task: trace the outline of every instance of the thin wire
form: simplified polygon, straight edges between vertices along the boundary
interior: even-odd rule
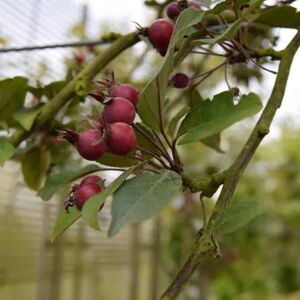
[[[109,44],[115,41],[116,40],[108,40],[104,41],[102,40],[98,40],[96,41],[95,41],[73,42],[60,44],[53,44],[37,46],[14,47],[10,48],[0,48],[0,53],[16,52],[27,51],[41,50],[58,48],[77,47],[93,46],[100,45],[104,45]]]

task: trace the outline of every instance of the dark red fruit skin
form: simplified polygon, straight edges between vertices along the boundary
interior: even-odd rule
[[[79,186],[75,192],[75,202],[78,209],[81,210],[85,202],[94,195],[100,192],[101,192],[101,188],[98,184],[92,183],[87,183],[89,184],[81,185]]]
[[[88,160],[95,160],[100,158],[104,153],[106,149],[106,146],[101,133],[99,130],[95,129],[87,129],[87,130],[80,132],[77,140],[75,144],[78,151],[80,155],[84,158]]]
[[[165,49],[157,49],[157,51],[158,51],[160,55],[164,57],[166,54],[168,49],[167,48]]]
[[[97,101],[101,103],[103,103],[105,99],[105,94],[103,92],[99,91],[94,91],[96,92],[90,92],[86,94],[90,96],[93,98]]]
[[[177,4],[179,3],[174,2],[170,3],[166,8],[166,13],[169,18],[173,20],[175,20],[180,14],[184,9],[190,7],[202,10],[202,6],[197,2],[193,1],[188,1],[187,3],[187,7],[179,7],[181,6]]]
[[[154,48],[156,48],[163,57],[167,51],[169,43],[173,33],[174,28],[174,24],[170,21],[166,19],[159,19],[155,21],[154,21],[150,27],[149,28],[148,33],[148,37],[150,41]]]
[[[84,55],[80,53],[76,53],[74,57],[74,58],[77,64],[78,63],[80,65],[84,63],[85,59],[85,56]]]
[[[139,92],[136,88],[129,84],[115,84],[111,86],[109,93],[111,97],[119,97],[124,98],[131,102],[134,106],[136,106],[139,98]]]
[[[183,73],[176,73],[175,76],[174,74],[170,80],[170,82],[173,87],[180,88],[185,88],[189,85],[190,81],[190,77]]]
[[[80,187],[87,184],[93,183],[94,184],[98,184],[99,186],[99,184],[102,179],[102,178],[96,175],[91,175],[86,177],[81,181],[80,186]]]
[[[104,123],[112,124],[113,123],[119,122],[123,122],[131,125],[135,117],[135,108],[133,104],[125,98],[117,97],[115,98],[114,98],[106,104],[102,114]]]
[[[173,20],[174,20],[178,17],[181,12],[181,10],[179,6],[178,6],[176,2],[171,2],[166,8],[166,13],[169,18]]]
[[[132,151],[134,148],[136,144],[136,136],[134,131],[132,127],[129,125],[125,123],[118,122],[118,123],[111,124],[107,126],[106,139],[106,143],[111,152],[115,154],[121,155],[125,155]]]

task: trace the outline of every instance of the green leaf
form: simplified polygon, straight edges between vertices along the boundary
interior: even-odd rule
[[[195,46],[205,44],[216,44],[229,38],[234,34],[243,20],[244,19],[238,19],[238,20],[228,26],[228,27],[225,31],[218,35],[214,38],[208,39],[201,39],[193,41],[192,44],[193,45]]]
[[[251,93],[247,95],[243,95],[237,105],[234,105],[233,100],[233,95],[232,91],[226,91],[214,96],[212,101],[207,100],[194,107],[182,122],[179,131],[181,135],[186,134],[179,144],[185,144],[200,140],[214,135],[229,127],[235,123],[251,116],[252,116],[261,110],[262,104],[258,95]]]
[[[8,142],[6,138],[0,137],[0,166],[3,167],[5,162],[11,157],[12,157],[15,151],[15,149],[13,145]]]
[[[228,9],[229,5],[228,5],[227,1],[223,1],[225,2],[221,2],[217,4],[210,10],[212,14],[218,15],[219,14],[225,10]]]
[[[7,122],[2,120],[0,120],[0,128],[5,130],[9,130],[7,129],[9,128]]]
[[[111,167],[130,167],[138,164],[139,162],[137,160],[120,155],[118,155],[111,153],[107,152],[96,162],[98,162],[103,165]]]
[[[137,142],[137,145],[143,148],[144,149],[149,150],[153,152],[156,152],[157,150],[155,146],[144,136],[146,135],[152,141],[156,140],[150,130],[140,123],[136,123],[135,126],[140,130],[136,130],[136,128],[134,128],[135,130]],[[141,130],[144,134],[144,135],[140,133]]]
[[[204,101],[204,100],[200,93],[198,92],[200,91],[194,90],[193,91],[191,95],[190,94],[191,100],[191,107],[195,107],[196,106],[202,102]]]
[[[113,236],[125,225],[129,223],[143,221],[158,213],[169,204],[180,190],[182,184],[180,176],[176,172],[164,170],[159,174],[155,174],[148,172],[144,172],[131,179],[127,180],[114,195],[112,206],[112,222],[109,231],[109,236]]]
[[[64,80],[62,81],[55,81],[47,85],[43,88],[43,92],[46,97],[50,100],[51,99],[66,85],[66,81]]]
[[[9,125],[13,123],[12,120],[12,116],[14,112],[21,109],[23,105],[28,87],[27,84],[27,78],[21,77],[15,77],[11,79],[7,79],[0,81],[0,121],[6,121]]]
[[[13,118],[18,121],[25,130],[29,131],[31,128],[37,116],[40,112],[42,108],[42,106],[37,106],[39,107],[29,108],[31,109],[26,108],[22,110],[14,112],[13,114]]]
[[[42,189],[38,192],[38,196],[39,196],[44,200],[49,200],[59,189],[65,185],[70,183],[77,179],[78,179],[93,172],[99,171],[102,169],[97,165],[90,165],[80,169],[66,170],[65,170],[49,175]]]
[[[33,148],[23,155],[22,160],[22,171],[24,179],[29,188],[34,190],[38,190],[48,170],[51,161],[51,157],[50,153],[44,145]]]
[[[254,21],[274,27],[293,28],[297,29],[300,25],[300,11],[297,12],[297,10],[295,7],[287,6],[278,6],[274,7],[271,7],[267,9],[263,10],[262,14]]]
[[[173,116],[170,122],[168,127],[168,131],[171,136],[174,136],[178,123],[183,116],[189,111],[189,108],[185,106],[184,106]]]
[[[51,243],[52,243],[77,220],[81,217],[81,213],[78,209],[74,207],[70,207],[68,212],[63,208],[60,213],[55,224],[53,231],[50,238]]]
[[[114,193],[123,183],[127,178],[136,168],[137,167],[133,167],[123,173],[115,180],[103,191],[92,197],[84,204],[82,211],[82,216],[87,222],[91,227],[97,230],[99,229],[98,218],[98,213],[99,209],[104,202],[106,198]]]
[[[231,233],[240,228],[244,226],[258,216],[265,212],[265,207],[260,204],[261,203],[256,202],[244,201],[239,201],[241,202],[236,202],[231,205],[224,213],[221,218],[217,223],[215,227],[215,231],[220,234]]]
[[[164,102],[168,84],[169,77],[174,68],[175,47],[179,49],[184,40],[185,31],[191,26],[200,22],[204,16],[204,12],[201,12],[197,9],[189,8],[182,12],[177,20],[167,53],[158,71],[152,80],[146,85],[145,89],[141,93],[138,105],[138,112],[144,124],[153,129],[159,130],[160,120],[159,113],[161,110],[162,119],[164,119]],[[159,98],[161,99],[161,103],[159,105]]]
[[[208,147],[211,148],[220,153],[224,153],[224,152],[221,148],[220,144],[221,140],[221,136],[220,133],[219,133],[212,136],[205,138],[199,141]]]

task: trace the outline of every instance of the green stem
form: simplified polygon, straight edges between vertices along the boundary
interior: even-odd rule
[[[217,257],[219,250],[216,241],[212,238],[213,234],[214,226],[223,214],[230,203],[233,194],[241,176],[254,154],[261,141],[268,133],[272,122],[277,110],[281,105],[289,75],[291,65],[295,54],[300,44],[300,29],[298,31],[283,53],[274,87],[270,98],[249,138],[231,167],[227,172],[224,184],[220,195],[209,220],[207,227],[197,241],[192,253],[173,281],[161,297],[161,300],[171,300],[176,298],[183,288],[186,283],[192,275],[196,267],[203,262],[212,257]],[[189,180],[187,184],[192,183]]]
[[[216,173],[212,174],[210,177],[202,179],[193,179],[184,174],[181,174],[184,186],[188,187],[192,193],[201,192],[202,192],[202,196],[209,197],[211,197],[224,182],[228,171],[222,171],[224,172]]]
[[[56,114],[75,94],[76,88],[79,83],[83,81],[89,81],[92,79],[105,67],[116,57],[121,53],[139,41],[138,34],[134,32],[121,37],[117,40],[103,52],[96,57],[92,63],[88,65],[72,80],[58,93],[45,105],[41,112],[38,116],[33,127],[30,131],[26,131],[22,128],[18,128],[14,133],[10,139],[10,141],[14,146],[18,146],[22,141],[39,128],[44,127],[54,118]]]
[[[223,188],[215,207],[209,222],[208,227],[213,228],[214,225],[228,206],[231,198],[241,176],[257,149],[262,140],[269,132],[270,127],[276,113],[281,105],[285,91],[291,65],[295,54],[300,45],[300,32],[299,30],[282,54],[283,53],[275,83],[270,97],[258,121],[249,138],[231,167],[226,177]]]

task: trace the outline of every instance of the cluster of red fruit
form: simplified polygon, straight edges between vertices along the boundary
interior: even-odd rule
[[[102,181],[101,177],[100,177],[96,175],[90,175],[82,180],[80,184],[73,187],[69,196],[65,202],[65,208],[68,212],[69,207],[76,205],[76,207],[80,210],[81,210],[85,202],[90,198],[96,194],[97,194],[102,191],[101,185]],[[100,210],[104,205],[104,204],[98,209]]]
[[[138,101],[139,95],[139,91],[131,85],[127,84],[117,84],[113,78],[112,80],[98,81],[108,92],[104,94],[103,90],[88,94],[105,105],[99,120],[95,124],[96,128],[85,130],[79,133],[71,130],[64,130],[63,137],[76,146],[79,153],[82,157],[88,160],[95,160],[100,159],[103,154],[108,150],[115,154],[122,155],[126,155],[134,149],[136,142],[136,136],[134,130],[131,125],[133,122],[136,114],[135,107]]]
[[[174,23],[167,19],[158,19],[151,24],[150,27],[144,29],[143,31],[148,38],[154,48],[159,52],[161,56],[165,56],[167,52],[168,48],[174,29]],[[166,8],[166,14],[171,20],[175,21],[182,11],[187,8],[192,7],[202,10],[202,8],[200,4],[194,1],[179,1],[174,2],[170,3]],[[182,73],[176,73],[169,81],[170,85],[177,88],[186,88],[190,82],[190,78],[186,74]]]
[[[102,88],[88,94],[104,105],[104,109],[98,120],[93,122],[94,128],[89,129],[79,132],[67,129],[63,131],[63,137],[74,145],[82,157],[88,160],[99,160],[107,150],[115,154],[122,155],[126,155],[134,149],[136,142],[136,136],[134,130],[131,125],[135,119],[137,102],[139,97],[139,91],[131,85],[127,84],[119,84],[115,80],[113,75],[111,80],[98,81]],[[162,56],[166,55],[168,48],[174,29],[174,23],[167,19],[158,19],[152,23],[150,27],[144,29],[143,31],[148,37],[152,45]],[[66,202],[66,208],[75,204],[80,211],[84,203],[92,196],[100,192],[101,188],[100,183],[102,179],[99,176],[93,175],[85,178],[79,185],[75,185],[70,194]],[[192,7],[200,9],[202,8],[197,2],[180,0],[169,4],[166,8],[166,13],[168,17],[174,21],[185,8]],[[178,73],[169,78],[169,84],[174,87],[179,88],[185,88],[190,84],[190,79],[185,73]],[[77,57],[82,64],[82,57]]]
[[[169,43],[171,39],[174,29],[174,23],[167,19],[158,19],[152,23],[150,27],[144,30],[146,36],[148,36],[149,40],[154,48],[163,56],[165,56],[167,52]],[[201,10],[201,5],[194,1],[184,1],[178,0],[180,1],[170,3],[166,8],[166,13],[168,17],[174,21],[179,15],[183,10],[189,7],[193,7]]]

